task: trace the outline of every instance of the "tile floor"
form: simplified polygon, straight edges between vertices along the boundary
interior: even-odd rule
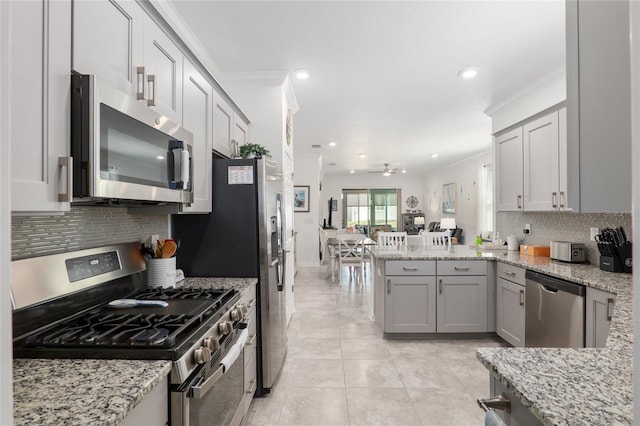
[[[403,425],[484,425],[484,414],[475,402],[476,398],[489,396],[488,371],[476,360],[475,349],[481,346],[496,346],[501,344],[491,339],[463,340],[384,340],[375,325],[369,320],[365,292],[369,291],[370,283],[366,282],[364,286],[350,282],[347,267],[343,268],[343,284],[319,278],[318,268],[299,268],[295,281],[295,299],[296,311],[289,325],[289,348],[281,375],[270,395],[254,399],[245,421],[247,425]]]

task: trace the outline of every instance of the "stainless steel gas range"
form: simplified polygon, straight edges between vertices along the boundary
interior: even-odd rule
[[[147,287],[144,275],[144,260],[139,256],[139,243],[130,243],[12,262],[12,291],[15,358],[74,358],[167,360],[172,362],[170,377],[170,406],[168,410],[172,425],[226,425],[238,422],[242,415],[236,413],[243,395],[243,348],[247,340],[247,314],[252,307],[239,303],[240,295],[236,290],[218,290],[195,288],[169,288]],[[111,302],[119,299],[128,299],[131,306]]]

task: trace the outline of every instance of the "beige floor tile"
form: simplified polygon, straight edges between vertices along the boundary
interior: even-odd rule
[[[280,413],[286,401],[285,396],[283,392],[274,392],[274,393],[261,397],[257,397],[253,399],[248,412],[245,418],[246,426],[258,426],[277,425],[280,418]]]
[[[344,388],[319,388],[297,387],[288,387],[285,391],[285,398],[288,400],[282,409],[279,421],[279,426],[293,426],[316,425],[322,426],[337,425],[349,425],[349,416],[347,406],[346,393]]]
[[[484,424],[484,412],[477,404],[474,399],[465,393],[457,393],[447,389],[423,389],[407,388],[410,399],[424,426],[441,426],[445,425],[468,426],[477,426]]]
[[[391,339],[386,339],[384,342],[393,359],[394,358],[403,359],[409,358],[438,360],[440,358],[438,353],[440,349],[430,340],[413,340]]]
[[[332,339],[336,339],[340,338],[339,328],[335,326],[331,326],[329,327],[319,327],[315,328],[305,327],[297,327],[293,329],[290,329],[289,336],[291,338],[309,338]]]
[[[343,360],[346,386],[350,388],[358,387],[363,388],[402,388],[403,384],[399,374],[393,363],[389,360]]]
[[[342,357],[340,339],[304,338],[290,338],[287,352],[287,356],[293,359],[297,358],[308,359],[341,359]]]
[[[358,388],[347,388],[347,398],[349,410],[349,419],[351,425],[373,426],[380,425],[390,426],[394,425],[403,426],[421,425],[421,422],[413,406],[405,389],[380,389]]]
[[[287,378],[283,382],[285,387],[314,387],[325,388],[330,387],[334,388],[345,387],[343,363],[341,359],[292,359]]]
[[[350,338],[361,339],[365,338],[372,339],[378,339],[379,343],[383,345],[385,344],[382,338],[382,332],[376,323],[370,321],[366,323],[347,322],[339,326],[340,338],[343,339],[352,339]]]
[[[366,360],[385,359],[389,359],[390,355],[386,347],[383,342],[377,339],[345,339],[341,341],[343,359]]]
[[[420,359],[401,359],[395,358],[393,362],[399,372],[402,382],[406,388],[432,388],[449,389],[452,391],[464,389],[462,383],[455,377],[450,369],[430,360]]]

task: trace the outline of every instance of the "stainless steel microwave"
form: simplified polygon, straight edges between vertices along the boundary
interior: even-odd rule
[[[102,204],[140,204],[189,203],[193,202],[192,163],[192,146],[193,134],[152,110],[146,105],[113,87],[101,83],[96,76],[73,73],[71,79],[71,151],[73,159],[73,201],[77,203]]]

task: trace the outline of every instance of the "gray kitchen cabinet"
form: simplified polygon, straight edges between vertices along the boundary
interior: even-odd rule
[[[168,376],[163,379],[148,393],[144,397],[122,421],[118,426],[137,426],[141,425],[152,426],[165,426],[169,424],[169,383]]]
[[[497,184],[497,211],[570,211],[568,193],[568,177],[566,123],[566,107],[546,113],[495,137]]]
[[[235,140],[240,146],[248,142],[248,124],[236,113],[232,107],[220,94],[214,93],[213,118],[213,149],[218,152],[227,156],[231,155],[232,145]]]
[[[234,418],[230,424],[239,424],[248,411],[257,388],[257,356],[256,358],[258,336],[257,335],[256,302],[256,286],[252,285],[241,298],[240,303],[246,306],[249,310],[246,322],[249,336],[244,348],[243,356],[244,360],[244,383],[243,387],[244,393]]]
[[[586,292],[585,327],[585,347],[605,347],[610,325],[614,310],[616,297],[614,294],[589,287],[587,287]]]
[[[212,208],[212,195],[211,191],[212,185],[212,127],[213,87],[196,67],[188,58],[184,58],[184,75],[182,118],[183,127],[193,134],[193,158],[192,162],[193,172],[193,186],[194,198],[193,203],[181,207],[181,213],[210,213]]]
[[[490,384],[489,388],[491,397],[505,394],[510,402],[510,413],[500,410],[495,410],[498,416],[509,426],[541,426],[542,424],[522,402],[494,375],[490,373]]]
[[[70,85],[69,66],[71,59],[71,1],[40,0],[0,2],[2,9],[2,43],[0,50],[4,78],[7,90],[2,97],[2,127],[8,136],[6,143],[11,143],[11,208],[13,212],[58,212],[69,211],[72,192],[70,145]]]
[[[488,332],[487,266],[486,261],[464,261],[445,260],[437,262],[437,331],[441,333]]]
[[[630,212],[632,188],[631,135],[631,98],[629,17],[630,13],[629,1],[591,1],[579,0],[566,2],[567,30],[567,124],[569,149],[571,197],[575,209],[582,213],[617,212]]]
[[[525,269],[515,266],[502,263],[498,263],[497,268],[497,280],[496,331],[499,336],[512,345],[516,347],[525,347],[525,302],[526,292]]]

